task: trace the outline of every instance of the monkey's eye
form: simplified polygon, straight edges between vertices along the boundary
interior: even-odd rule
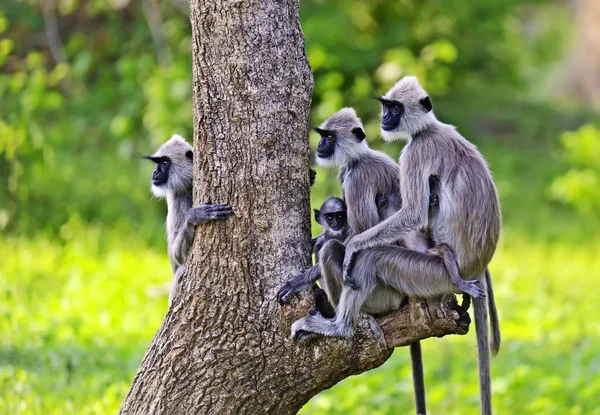
[[[164,160],[160,163],[163,167],[166,167],[169,163],[168,161]]]
[[[328,143],[332,143],[334,141],[334,137],[332,135],[328,135],[326,138],[326,140]]]
[[[331,215],[326,215],[326,220],[328,223],[332,221],[333,220],[333,216]]]
[[[391,107],[391,109],[394,114],[399,114],[401,111],[401,107],[399,105],[395,105]]]

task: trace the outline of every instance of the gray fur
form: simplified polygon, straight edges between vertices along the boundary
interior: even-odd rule
[[[329,240],[344,241],[348,235],[348,223],[338,231],[333,230],[324,219],[327,214],[333,212],[347,211],[347,207],[343,200],[333,196],[326,199],[319,210],[319,223],[323,228],[323,232],[314,239],[315,265],[294,276],[290,277],[278,291],[276,295],[277,299],[280,304],[288,304],[291,296],[294,293],[307,290],[321,278],[320,264],[320,257],[322,248]]]
[[[501,224],[500,208],[496,189],[486,162],[474,146],[459,134],[454,127],[438,121],[430,109],[421,104],[427,95],[414,77],[406,77],[399,82],[382,98],[402,104],[403,113],[394,129],[381,129],[384,140],[406,139],[408,143],[403,150],[399,162],[400,191],[402,203],[400,210],[389,218],[354,237],[346,245],[343,269],[345,286],[342,291],[335,319],[326,320],[317,315],[308,316],[294,323],[291,334],[294,338],[307,332],[346,337],[350,336],[361,306],[364,310],[366,303],[380,286],[390,287],[400,293],[423,297],[434,297],[455,291],[443,257],[414,251],[397,245],[397,242],[416,232],[428,233],[434,245],[446,244],[453,252],[460,275],[486,286],[484,273],[493,256],[498,241]],[[479,355],[482,402],[482,413],[487,414],[491,412],[491,394],[489,388],[489,358],[486,305],[482,297],[474,301]],[[439,206],[435,215],[429,215],[430,179],[433,175],[439,178]],[[322,272],[325,278],[326,270],[322,264]],[[352,203],[347,199],[349,210]]]
[[[488,312],[484,298],[474,298],[473,300],[475,319],[475,324],[477,343],[478,369],[479,373],[479,383],[481,407],[481,414],[486,415],[491,415],[492,411],[491,379],[490,366],[490,358],[488,328]],[[482,276],[482,284],[486,286],[486,278]]]
[[[192,150],[191,145],[187,143],[183,137],[175,134],[156,151],[151,157],[168,157],[171,161],[167,183],[160,186],[151,185],[152,193],[159,198],[166,198],[168,210],[166,222],[168,253],[174,275],[169,296],[169,307],[178,288],[178,281],[182,271],[182,266],[187,258],[194,236],[197,225],[211,220],[224,219],[232,213],[231,207],[222,205],[214,205],[207,203],[201,203],[198,207],[193,208],[192,188],[193,184],[193,160],[185,155]]]

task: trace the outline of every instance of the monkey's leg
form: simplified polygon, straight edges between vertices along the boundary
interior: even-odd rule
[[[487,288],[488,305],[489,311],[490,325],[491,329],[490,331],[491,335],[490,344],[492,354],[495,356],[498,354],[500,346],[501,340],[501,336],[499,324],[499,320],[497,311],[489,268],[486,268],[485,273],[485,281]]]
[[[178,290],[178,285],[179,279],[183,271],[183,266],[179,266],[174,275],[174,277],[171,286],[168,299],[168,303],[169,309],[172,305],[172,303],[175,296]]]
[[[311,287],[321,276],[319,264],[318,264],[288,279],[276,294],[277,301],[282,305],[289,304],[290,297],[293,293],[305,290]]]
[[[438,296],[454,292],[455,288],[445,267],[442,259],[438,256],[414,251],[394,245],[388,245],[360,251],[356,258],[356,264],[351,276],[353,281],[351,287],[360,287],[362,283],[377,276],[380,281],[405,294],[424,298]],[[480,295],[479,280],[465,280],[468,288],[466,292],[474,297]]]
[[[293,323],[291,330],[291,336],[294,341],[299,341],[313,334],[319,334],[327,336],[344,337],[351,337],[356,319],[365,300],[371,293],[376,284],[374,280],[369,284],[365,284],[363,289],[359,290],[352,290],[347,287],[343,289],[339,304],[336,310],[336,314],[335,318],[330,320],[318,315],[310,315],[300,319]]]
[[[484,298],[473,298],[478,357],[479,379],[481,410],[481,415],[491,415],[492,411],[491,378],[490,371],[490,355],[488,331],[488,318],[487,305]],[[485,284],[485,280],[483,275],[481,275],[482,283]]]
[[[467,280],[463,280],[460,275],[459,272],[456,259],[454,254],[450,247],[446,244],[440,244],[426,252],[429,254],[436,255],[441,258],[453,284],[461,291],[472,295],[476,298],[481,297],[485,297],[484,291],[478,287],[473,288],[471,283]],[[477,291],[479,295],[475,295],[467,290],[471,290],[472,289]]]
[[[320,252],[320,263],[323,287],[331,304],[337,307],[343,287],[342,274],[343,276],[343,261],[345,253],[345,246],[340,242],[336,240],[331,240],[324,244]]]

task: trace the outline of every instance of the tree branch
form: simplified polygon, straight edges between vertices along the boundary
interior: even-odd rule
[[[464,335],[468,332],[470,321],[468,311],[469,301],[464,301],[461,306],[454,295],[446,295],[436,299],[412,299],[402,308],[376,318],[366,314],[362,313],[355,329],[354,337],[350,340],[345,340],[319,336],[302,343],[299,347],[312,349],[317,353],[331,353],[330,348],[338,348],[342,342],[352,346],[352,352],[358,355],[351,356],[351,360],[355,361],[356,365],[350,365],[353,374],[377,367],[385,361],[396,347],[406,346],[417,341],[432,337],[441,337],[452,334]],[[303,294],[299,295],[293,305],[283,306],[283,318],[289,328],[294,321],[306,315],[312,304],[312,294]]]

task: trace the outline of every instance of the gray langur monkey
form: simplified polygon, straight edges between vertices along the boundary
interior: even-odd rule
[[[194,236],[197,225],[213,220],[226,219],[232,212],[232,207],[224,205],[202,203],[197,207],[192,207],[193,201],[192,191],[193,185],[193,150],[190,144],[186,142],[184,138],[175,134],[152,155],[144,157],[156,163],[151,182],[151,191],[156,198],[166,199],[168,210],[166,222],[168,253],[174,275],[169,296],[169,307],[177,291],[179,278],[183,270],[183,265],[188,255]]]
[[[454,254],[460,275],[468,279],[479,280],[488,297],[492,318],[492,351],[498,351],[500,339],[491,281],[487,267],[496,249],[501,226],[501,215],[497,191],[487,164],[475,146],[461,136],[453,126],[442,123],[434,116],[430,99],[415,77],[405,77],[393,86],[380,100],[382,107],[381,129],[383,138],[387,141],[402,139],[408,141],[399,158],[402,207],[395,215],[356,237],[347,244],[344,261],[344,280],[346,284],[334,320],[320,319],[316,316],[308,316],[294,324],[294,330],[337,336],[349,336],[362,304],[381,284],[412,296],[431,297],[453,292],[454,287],[443,258],[437,255],[417,252],[393,245],[395,241],[417,230],[428,229],[435,245],[445,244]],[[474,299],[482,414],[491,414],[491,394],[487,305],[483,297]],[[431,218],[428,213],[429,179],[433,176],[439,177],[439,209]]]
[[[382,152],[370,149],[366,142],[362,123],[352,108],[344,108],[327,119],[317,130],[321,136],[317,152],[317,164],[326,167],[340,167],[339,177],[347,206],[349,230],[349,238],[361,233],[393,215],[402,205],[399,179],[399,167],[389,156]],[[321,252],[320,265],[324,288],[329,299],[337,306],[344,287],[342,276],[342,268],[346,241],[332,239],[324,244]],[[399,308],[406,298],[405,294],[388,286],[380,285],[367,295],[359,308],[371,314],[381,314]],[[422,362],[419,342],[415,342],[411,347],[416,402],[419,413],[425,413],[425,404]],[[397,241],[404,246],[422,252],[428,251],[430,244],[426,229],[408,233],[403,239]],[[292,335],[294,339],[301,340],[309,336],[309,331],[298,327],[300,320],[292,325]],[[477,287],[466,284],[456,273],[457,285],[476,296],[481,294]],[[430,194],[427,202],[431,209],[435,209],[439,199],[438,194]],[[451,251],[439,247],[450,260],[456,269]],[[432,190],[437,190],[434,179],[432,179]],[[318,320],[322,316],[312,315]]]
[[[315,294],[316,310],[328,319],[334,317],[335,312],[326,295],[315,283],[321,278],[319,261],[321,248],[327,241],[332,240],[345,241],[348,234],[347,211],[346,205],[344,201],[337,197],[331,196],[325,200],[320,209],[314,209],[314,215],[316,222],[320,224],[323,228],[323,232],[311,240],[315,256],[315,265],[300,273],[289,278],[279,290],[276,296],[278,301],[281,305],[288,304],[291,296],[293,293],[305,290],[312,286]]]

